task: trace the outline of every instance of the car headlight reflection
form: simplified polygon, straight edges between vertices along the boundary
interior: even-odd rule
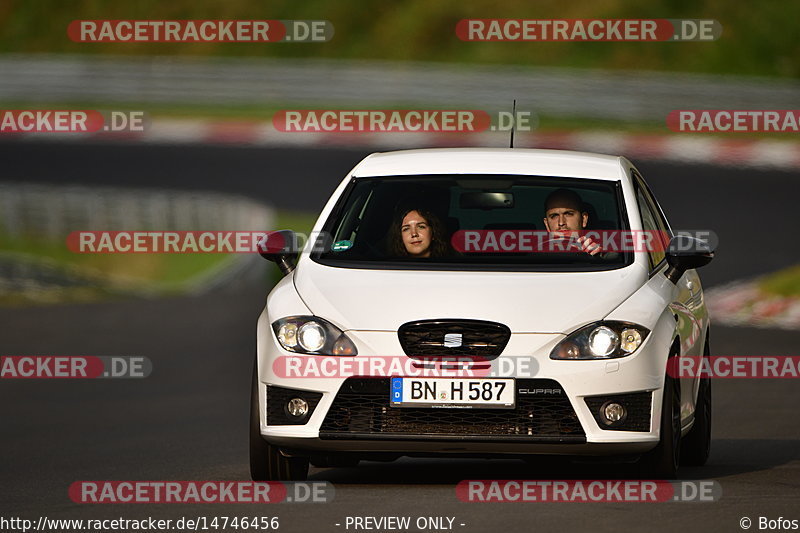
[[[550,359],[563,360],[585,360],[608,359],[625,357],[635,352],[641,345],[649,334],[649,330],[642,326],[625,322],[611,321],[604,321],[583,327],[569,335],[555,346],[550,355]]]
[[[305,350],[311,352],[319,351],[325,344],[326,338],[324,329],[316,322],[310,321],[299,327],[298,336],[299,345]]]
[[[588,347],[590,352],[597,357],[607,357],[615,351],[619,345],[619,335],[610,328],[605,326],[599,326],[591,331],[588,337]]]
[[[337,327],[325,320],[314,316],[296,316],[279,319],[272,324],[273,330],[279,343],[285,350],[297,353],[320,355],[352,356],[357,354],[356,348],[352,341]]]

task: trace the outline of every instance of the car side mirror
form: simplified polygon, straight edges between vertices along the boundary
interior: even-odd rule
[[[259,253],[262,257],[270,261],[275,262],[284,275],[288,274],[293,271],[296,266],[297,258],[298,253],[302,247],[298,245],[298,234],[291,230],[282,230],[270,232],[258,243]]]
[[[711,262],[714,257],[714,251],[708,241],[703,240],[687,235],[677,235],[670,240],[666,253],[666,257],[669,267],[665,273],[666,277],[675,284],[687,270],[699,268]]]

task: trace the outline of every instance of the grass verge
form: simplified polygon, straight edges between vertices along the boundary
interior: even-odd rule
[[[34,280],[18,283],[0,282],[0,306],[35,305],[72,302],[86,302],[129,297],[138,294],[158,297],[181,294],[192,288],[206,276],[213,276],[213,271],[225,268],[225,263],[235,260],[232,254],[77,254],[68,250],[64,241],[55,241],[39,236],[31,235],[11,236],[0,232],[0,250],[5,261],[32,264],[37,271],[45,272],[49,280]],[[315,214],[292,211],[277,211],[275,228],[264,229],[290,229],[308,234],[317,218]],[[275,283],[281,276],[277,268],[269,268],[270,279]]]
[[[775,296],[790,297],[800,297],[800,265],[795,265],[762,278],[758,286],[764,293]]]

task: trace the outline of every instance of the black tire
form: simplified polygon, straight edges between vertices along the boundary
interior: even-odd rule
[[[689,432],[683,439],[681,450],[681,464],[689,466],[704,466],[710,454],[711,443],[712,413],[712,402],[711,379],[703,376],[700,380],[695,412],[694,424]],[[710,354],[709,345],[707,341],[703,356],[707,358]]]
[[[656,479],[674,479],[677,475],[679,464],[681,441],[680,410],[680,393],[677,382],[671,376],[666,376],[662,403],[660,433],[661,438],[656,448],[643,455],[640,463],[644,476],[651,476]]]
[[[255,481],[303,481],[307,479],[309,464],[308,458],[298,457],[285,457],[278,448],[267,443],[263,438],[260,431],[259,416],[259,408],[257,382],[257,369],[254,364],[251,391],[249,448],[251,478]]]

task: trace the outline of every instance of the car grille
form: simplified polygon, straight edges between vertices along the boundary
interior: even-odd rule
[[[646,432],[650,431],[651,410],[652,392],[640,392],[615,395],[610,395],[586,397],[585,401],[600,428],[606,430],[629,431],[639,431]],[[613,401],[624,406],[627,412],[627,415],[622,423],[612,426],[604,424],[600,415],[600,411],[603,405],[608,401]]]
[[[321,427],[320,438],[352,438],[356,439],[385,438],[454,438],[458,440],[490,440],[494,439],[557,442],[585,442],[585,435],[569,400],[557,381],[540,379],[516,381],[517,389],[516,409],[407,408],[389,407],[390,380],[386,378],[348,378],[341,387]]]
[[[505,325],[488,321],[453,319],[442,319],[411,322],[402,325],[398,331],[399,341],[406,355],[410,357],[472,356],[488,359],[493,359],[500,355],[508,342],[511,334],[510,329]],[[452,342],[446,343],[446,335]]]

